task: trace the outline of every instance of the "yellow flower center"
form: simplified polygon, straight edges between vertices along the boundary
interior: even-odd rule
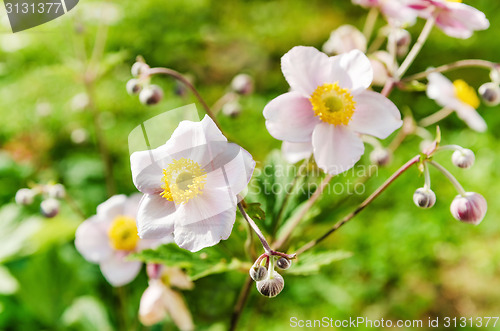
[[[124,250],[129,251],[134,250],[136,246],[139,239],[137,232],[136,222],[133,218],[121,215],[115,218],[110,227],[108,231],[108,236],[112,247],[117,250]]]
[[[477,108],[478,108],[480,104],[480,100],[477,95],[474,89],[470,86],[463,80],[459,79],[460,80],[455,80],[453,83],[456,97],[461,101],[471,106],[476,109]]]
[[[317,116],[324,122],[336,125],[347,125],[351,119],[355,109],[355,101],[353,101],[353,97],[349,90],[344,88],[340,88],[337,83],[330,84],[329,82],[320,86],[318,86],[309,99],[313,107],[316,116]]]
[[[169,201],[173,201],[178,204],[185,203],[191,199],[201,194],[206,181],[206,171],[197,163],[189,159],[181,158],[181,159],[172,161],[163,172],[162,182],[165,184],[161,186],[164,190],[160,195]]]

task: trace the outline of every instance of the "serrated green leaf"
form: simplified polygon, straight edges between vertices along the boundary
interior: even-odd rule
[[[184,269],[191,280],[196,280],[209,275],[235,270],[241,268],[244,263],[236,259],[229,257],[216,248],[212,247],[206,248],[198,252],[192,253],[173,244],[162,245],[155,249],[149,249],[130,255],[128,259],[140,260],[149,263],[157,263],[173,267],[178,267]]]
[[[293,264],[291,268],[287,272],[288,275],[309,275],[318,273],[322,267],[330,264],[333,262],[341,260],[348,258],[352,256],[352,252],[342,251],[325,251],[327,252],[309,253],[305,253],[300,255],[297,263]]]

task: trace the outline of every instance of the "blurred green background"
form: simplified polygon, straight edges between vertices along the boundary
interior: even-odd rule
[[[96,206],[107,198],[106,175],[96,139],[95,120],[99,123],[110,154],[115,192],[129,194],[136,191],[131,179],[127,140],[128,133],[142,121],[177,107],[196,102],[190,93],[178,96],[176,83],[167,77],[153,77],[153,82],[163,87],[166,98],[157,106],[147,107],[125,92],[125,83],[131,78],[130,67],[139,54],[152,66],[169,67],[189,75],[210,105],[227,92],[230,81],[237,73],[249,73],[255,80],[255,93],[241,98],[242,113],[236,118],[217,116],[230,139],[250,151],[261,166],[271,152],[281,146],[265,129],[262,111],[268,101],[289,89],[280,71],[279,58],[295,45],[310,45],[320,48],[334,28],[346,23],[362,28],[367,12],[345,0],[289,1],[144,0],[140,1],[81,1],[74,11],[54,21],[24,32],[12,34],[2,8],[0,42],[0,285],[0,330],[81,330],[142,329],[136,318],[140,295],[148,284],[145,272],[123,290],[114,289],[105,282],[97,266],[86,262],[73,248],[74,231],[82,219],[64,203],[60,214],[51,220],[40,217],[37,204],[21,208],[14,203],[15,191],[32,183],[61,182],[87,216],[94,214]],[[411,169],[351,223],[320,245],[317,249],[351,251],[351,257],[322,268],[318,274],[307,276],[284,275],[286,287],[276,299],[265,299],[253,288],[238,328],[242,330],[288,330],[290,316],[305,319],[364,317],[375,319],[422,319],[451,316],[479,317],[500,315],[500,250],[498,225],[500,180],[499,108],[478,108],[490,127],[486,133],[474,133],[453,115],[441,123],[444,144],[458,144],[476,151],[476,165],[467,171],[454,168],[445,152],[435,158],[452,171],[467,190],[482,193],[488,201],[488,215],[478,228],[457,222],[450,216],[449,205],[456,194],[451,184],[436,172],[430,172],[438,201],[432,210],[422,210],[412,205],[413,190],[424,184],[416,169]],[[485,12],[491,23],[490,30],[478,32],[468,40],[451,39],[435,28],[409,73],[466,58],[479,58],[499,62],[500,3],[495,0],[478,0],[467,2]],[[194,290],[184,293],[198,330],[225,330],[246,274],[235,271],[199,279]],[[395,154],[393,162],[366,183],[363,195],[326,194],[295,233],[290,251],[325,231],[331,224],[348,213],[405,161],[417,153],[420,139],[409,137]],[[440,108],[422,92],[413,93],[394,91],[391,98],[402,110],[409,106],[418,120]],[[238,219],[231,238],[220,246],[246,262],[242,243],[246,235],[244,224]],[[451,79],[463,78],[475,88],[489,80],[487,70],[465,69],[448,73]],[[104,50],[96,52],[92,71],[97,73],[95,80],[85,74],[84,58],[90,58],[96,41]],[[91,92],[95,110],[82,109],[82,95]],[[423,24],[421,20],[409,30],[415,40]],[[152,329],[175,329],[173,322],[167,322]],[[340,175],[331,185],[354,179]],[[272,205],[264,205],[269,219],[275,211]],[[359,165],[370,164],[366,153]]]

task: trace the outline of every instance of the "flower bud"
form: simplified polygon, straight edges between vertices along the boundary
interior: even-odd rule
[[[348,52],[352,50],[357,49],[361,50],[362,52],[366,52],[367,44],[366,37],[355,27],[351,25],[342,25],[335,30],[331,32],[329,39],[325,43],[322,48],[325,53],[330,54],[339,54]]]
[[[456,166],[460,168],[465,168],[463,169],[469,168],[473,165],[475,160],[475,156],[473,151],[469,149],[464,149],[460,150],[456,150],[452,155],[452,163]]]
[[[63,199],[64,198],[66,193],[65,190],[64,186],[62,184],[58,183],[59,184],[49,185],[48,184],[47,191],[47,192],[50,198],[61,199]]]
[[[390,151],[386,149],[380,148],[375,148],[370,154],[370,161],[374,164],[378,166],[383,166],[387,165],[391,162],[392,158],[392,155]]]
[[[372,66],[373,72],[373,80],[372,84],[378,86],[383,86],[387,81],[390,75],[389,73],[394,69],[395,65],[391,55],[385,51],[378,51],[370,55],[369,59]]]
[[[291,261],[288,259],[284,257],[280,257],[282,258],[279,258],[276,264],[278,268],[284,270],[288,269],[291,265]]]
[[[282,276],[278,273],[275,271],[273,271],[273,276],[270,278],[260,281],[256,282],[256,286],[259,292],[264,296],[271,298],[276,296],[283,290],[284,286],[284,280]]]
[[[403,56],[407,54],[411,43],[411,36],[409,32],[407,30],[403,29],[397,29],[388,37],[394,41],[395,41],[396,47],[396,52],[399,57]]]
[[[418,188],[415,192],[413,198],[414,203],[419,207],[424,208],[430,208],[434,205],[436,201],[436,197],[435,193],[431,190],[425,187],[421,188]]]
[[[53,198],[50,198],[45,200],[41,202],[40,208],[42,215],[43,215],[48,218],[51,218],[55,216],[59,213],[60,204],[59,201]]]
[[[233,102],[229,102],[223,105],[222,110],[223,114],[229,117],[237,117],[241,112],[241,105],[236,101],[231,101]]]
[[[145,63],[143,62],[136,62],[132,65],[131,70],[131,72],[132,76],[137,77],[141,76],[143,74],[148,71],[150,67]]]
[[[26,188],[22,188],[16,192],[15,199],[16,203],[22,205],[29,205],[34,202],[33,201],[35,196],[35,192],[33,190]]]
[[[486,105],[491,106],[497,106],[500,102],[500,87],[497,83],[489,82],[484,84],[479,87],[478,91],[482,99]]]
[[[160,102],[163,97],[163,93],[162,89],[158,86],[156,85],[150,85],[148,86],[147,86],[140,92],[139,97],[140,102],[146,105],[154,105]]]
[[[126,84],[126,89],[128,94],[131,95],[138,94],[142,89],[142,85],[140,84],[138,79],[130,79]]]
[[[268,272],[266,268],[263,266],[256,266],[256,265],[251,267],[249,272],[251,277],[254,281],[260,281],[264,280],[267,276]]]
[[[486,213],[487,209],[487,203],[484,197],[477,193],[471,192],[467,192],[465,197],[460,195],[457,195],[451,204],[450,209],[452,215],[456,219],[462,222],[477,225],[482,221]]]
[[[235,92],[242,95],[248,95],[252,93],[254,88],[254,84],[253,79],[250,75],[246,74],[237,74],[233,79],[231,83],[231,89]]]

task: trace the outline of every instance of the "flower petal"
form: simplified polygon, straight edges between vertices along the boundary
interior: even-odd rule
[[[182,296],[179,292],[173,290],[167,287],[164,294],[163,299],[163,303],[167,310],[170,316],[178,328],[182,331],[190,331],[194,330],[194,326],[191,314]]]
[[[268,103],[264,109],[264,116],[266,119],[266,126],[270,134],[275,138],[281,140],[285,140],[293,142],[303,142],[310,141],[314,127],[321,122],[315,115],[310,101],[297,92],[289,92],[279,96]]]
[[[227,180],[227,184],[233,195],[237,195],[245,189],[251,178],[256,164],[251,155],[251,154],[236,144],[228,143],[227,145],[227,149],[208,164],[203,166],[206,171],[212,173],[212,175],[222,175],[225,183]],[[219,172],[213,172],[217,169],[223,170]]]
[[[138,209],[141,201],[143,197],[143,194],[137,193],[135,193],[128,197],[126,203],[124,207],[124,215],[132,218],[135,219],[137,218]]]
[[[195,223],[187,224],[176,224],[174,234],[174,239],[178,246],[193,252],[195,252],[207,247],[213,246],[222,240],[226,240],[231,233],[233,225],[235,221],[236,204],[229,209],[219,214]]]
[[[443,75],[439,73],[430,73],[427,78],[428,79],[428,83],[426,92],[428,97],[435,100],[438,104],[444,107],[452,103],[456,100],[455,91],[454,87],[451,81],[449,80]]]
[[[447,3],[447,10],[441,12],[438,16],[435,24],[444,31],[443,32],[449,36],[457,38],[466,39],[472,36],[474,30],[483,30],[489,28],[489,22],[484,13],[472,7],[462,3]]]
[[[176,208],[174,202],[166,200],[166,199],[158,195],[144,195],[143,200],[142,198],[137,216],[137,224],[139,236],[144,239],[159,239],[167,237],[173,233],[176,215],[175,214]]]
[[[281,58],[281,66],[283,74],[293,91],[295,91],[305,96],[311,95],[317,87],[331,81],[332,77],[330,69],[332,64],[327,55],[319,51],[315,47],[295,46]]]
[[[338,84],[342,87],[349,88],[354,91],[358,89],[367,89],[371,85],[373,78],[373,72],[371,64],[369,60],[365,54],[359,50],[352,50],[352,51],[337,56],[333,58],[337,61],[341,68],[345,70],[349,76],[351,82],[351,86],[344,86],[340,83]]]
[[[311,142],[301,143],[293,143],[285,141],[282,144],[282,153],[285,160],[290,163],[294,164],[301,160],[309,158],[312,154],[313,150]]]
[[[125,258],[126,255],[120,253],[112,255],[112,257],[100,263],[100,268],[103,275],[106,279],[112,286],[117,287],[122,286],[129,283],[134,280],[137,275],[141,269],[142,263],[138,261],[126,261]]]
[[[364,151],[364,146],[359,136],[347,127],[339,125],[340,126],[331,125],[326,123],[322,123],[316,127],[313,133],[312,143],[314,156],[318,167],[331,175],[336,175],[352,168],[360,158]]]
[[[479,132],[483,132],[487,130],[487,125],[483,118],[479,114],[474,108],[467,104],[463,103],[457,102],[456,106],[452,108],[456,111],[458,117],[461,119],[472,129]]]
[[[108,223],[110,223],[118,216],[124,214],[126,202],[127,202],[127,196],[122,194],[123,195],[117,195],[113,196],[104,202],[97,206],[97,215],[103,220]]]
[[[371,135],[381,139],[384,139],[397,129],[402,126],[401,114],[397,108],[389,99],[378,93],[366,90],[354,96],[354,101],[356,102],[355,111],[349,125],[351,129],[359,133]]]
[[[75,235],[75,244],[76,248],[83,257],[90,262],[98,263],[108,258],[112,255],[113,251],[109,244],[109,239],[107,233],[107,226],[96,215],[81,223],[77,229]]]
[[[167,316],[167,312],[166,308],[163,303],[163,297],[165,293],[166,286],[158,279],[153,279],[149,281],[149,285],[143,293],[140,300],[139,313],[139,318],[142,324],[146,326],[151,326],[160,322]]]

